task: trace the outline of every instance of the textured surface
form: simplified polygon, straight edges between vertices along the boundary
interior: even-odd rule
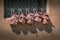
[[[44,0],[14,0],[16,1],[12,0],[4,0],[4,18],[10,17],[12,14],[13,13],[19,14],[20,11],[21,13],[21,9],[24,14],[29,10],[29,12],[35,12],[33,11],[38,10],[42,12],[46,12],[46,2],[48,1]]]
[[[53,37],[51,34],[47,33],[44,31],[39,31],[39,29],[37,35],[38,33],[38,38],[36,34],[33,34],[29,32],[27,35],[24,35],[22,31],[20,35],[18,35],[13,32],[12,32],[11,28],[9,24],[9,22],[6,18],[5,20],[3,16],[4,14],[4,5],[3,7],[4,3],[3,5],[3,0],[0,2],[0,40],[60,40],[60,8],[59,1],[55,0],[51,0],[49,3],[49,12],[50,10],[49,15],[50,17],[52,22],[55,26],[55,29],[53,29]],[[27,25],[26,24],[26,26],[27,26]]]

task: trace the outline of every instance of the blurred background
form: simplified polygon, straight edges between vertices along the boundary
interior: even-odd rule
[[[47,8],[46,9],[48,14],[49,14],[51,21],[55,27],[56,28],[52,28],[53,35],[52,37],[51,33],[48,33],[44,31],[42,31],[36,30],[38,31],[37,34],[35,34],[28,32],[27,36],[26,34],[25,36],[21,30],[21,34],[19,35],[18,35],[12,31],[12,30],[9,24],[9,20],[6,19],[8,18],[4,19],[4,0],[0,0],[0,40],[60,40],[60,0],[47,0]],[[37,35],[38,33],[38,37]],[[37,26],[38,26],[38,25],[37,24]]]

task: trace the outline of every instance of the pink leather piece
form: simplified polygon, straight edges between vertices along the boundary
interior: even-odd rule
[[[14,24],[13,25],[17,24],[18,20],[18,15],[14,14],[11,16],[10,24]]]

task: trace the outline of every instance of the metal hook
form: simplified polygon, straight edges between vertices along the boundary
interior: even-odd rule
[[[33,12],[36,13],[37,11],[37,9],[35,8],[33,8]]]
[[[22,13],[22,9],[20,7],[18,10],[18,14],[21,14]]]
[[[14,8],[11,8],[11,16],[14,12]]]
[[[26,14],[28,14],[29,10],[28,8],[24,9],[26,10]]]

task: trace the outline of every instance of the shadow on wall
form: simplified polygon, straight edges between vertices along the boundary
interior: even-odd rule
[[[41,24],[43,23],[35,23],[31,25],[25,24],[27,23],[24,24],[18,23],[18,25],[13,26],[15,25],[10,25],[13,32],[17,34],[21,34],[21,30],[24,34],[25,35],[29,34],[28,33],[28,31],[34,34],[35,32],[37,35],[37,30],[35,29],[38,29],[40,31],[46,31],[48,33],[52,33],[52,27],[56,27],[54,26],[53,25],[50,20],[49,23],[46,25]]]

